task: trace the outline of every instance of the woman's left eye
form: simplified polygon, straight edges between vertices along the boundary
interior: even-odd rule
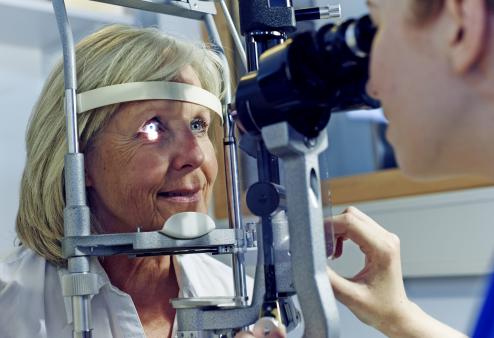
[[[201,119],[195,119],[191,121],[190,125],[192,132],[196,133],[197,134],[203,134],[207,132],[208,128],[208,124],[205,120]]]

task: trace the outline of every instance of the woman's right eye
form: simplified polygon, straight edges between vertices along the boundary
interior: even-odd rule
[[[160,122],[156,119],[152,119],[144,124],[139,130],[138,133],[139,136],[143,137],[148,141],[154,141],[158,140],[161,132],[163,132],[163,128]]]

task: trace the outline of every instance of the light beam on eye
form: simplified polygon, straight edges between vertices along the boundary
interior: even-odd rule
[[[146,133],[146,137],[147,137],[149,141],[156,141],[158,139],[158,135],[159,136],[157,131],[150,131]]]
[[[156,124],[156,122],[152,123],[149,123],[144,126],[141,131],[146,137],[149,141],[156,141],[159,137],[159,128]]]

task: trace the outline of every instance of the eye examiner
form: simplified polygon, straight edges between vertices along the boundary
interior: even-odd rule
[[[494,0],[367,0],[368,6],[377,31],[372,47],[368,93],[380,100],[389,122],[387,136],[395,151],[400,169],[411,178],[430,179],[463,175],[476,175],[494,179],[494,46]],[[365,266],[358,274],[347,280],[328,268],[328,272],[335,295],[343,303],[362,321],[392,338],[466,338],[465,334],[438,321],[408,299],[404,287],[401,267],[399,238],[353,206],[340,215],[335,216],[332,222],[340,245],[343,240],[350,240],[356,243],[366,257]],[[473,338],[494,338],[494,274],[472,335]],[[465,230],[468,231],[469,216],[465,214]],[[252,337],[245,333],[241,337]]]
[[[218,168],[215,150],[210,138],[214,124],[220,124],[223,89],[220,58],[214,52],[204,47],[172,38],[152,29],[141,29],[124,26],[109,26],[84,39],[76,47],[77,72],[79,96],[78,117],[80,147],[85,156],[85,180],[93,234],[119,233],[160,230],[170,216],[183,211],[207,212]],[[20,203],[16,225],[17,235],[21,245],[0,262],[0,337],[9,338],[66,338],[72,336],[72,313],[70,303],[62,297],[61,279],[67,272],[61,249],[63,232],[64,188],[64,156],[67,150],[65,127],[63,69],[59,63],[49,77],[33,110],[26,137],[27,158],[22,180]],[[173,337],[176,331],[175,312],[168,300],[178,297],[230,296],[234,294],[231,269],[205,254],[180,256],[162,256],[130,259],[124,255],[91,260],[91,271],[97,274],[99,292],[92,300],[94,338],[125,337]]]

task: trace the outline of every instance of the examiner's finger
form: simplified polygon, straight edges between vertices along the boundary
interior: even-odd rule
[[[269,335],[265,336],[264,333],[258,332],[255,334],[251,332],[244,331],[240,332],[235,335],[235,338],[286,338],[286,332],[284,328],[285,327],[276,327],[278,328],[274,328],[270,331]]]
[[[268,338],[285,338],[286,336],[286,332],[284,328],[285,327],[280,327],[272,329],[267,337]]]
[[[353,214],[357,217],[361,219],[363,221],[370,223],[379,227],[381,227],[376,221],[356,207],[352,206],[348,206],[343,212],[344,213],[349,213]]]
[[[268,338],[285,338],[286,336],[286,332],[283,326],[281,327],[273,328],[269,333],[267,336],[265,336],[260,333],[256,333],[255,336],[257,338],[263,338],[261,337]]]
[[[257,338],[265,337],[270,338],[282,338],[286,337],[286,331],[284,326],[272,318],[268,317],[263,317],[258,320],[254,326],[253,331],[254,336]],[[269,335],[264,334],[269,330]]]
[[[379,249],[390,235],[392,234],[389,232],[374,221],[371,222],[357,214],[351,212],[342,214],[332,217],[332,222],[336,237],[342,237],[350,239],[358,245],[364,254],[371,254],[375,249]]]
[[[237,333],[234,338],[255,338],[255,336],[250,332],[243,331],[238,333]]]
[[[268,337],[271,338],[285,338],[286,336],[286,332],[284,327],[279,327],[281,328],[277,328],[271,331]]]

